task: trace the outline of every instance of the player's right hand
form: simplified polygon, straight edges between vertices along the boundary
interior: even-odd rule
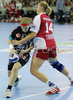
[[[18,52],[17,51],[13,48],[10,53],[9,56],[13,56],[11,55]]]

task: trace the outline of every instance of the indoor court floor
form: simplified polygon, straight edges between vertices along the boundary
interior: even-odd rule
[[[56,85],[60,87],[61,92],[59,94],[51,95],[46,96],[45,94],[49,89],[49,87],[47,85],[40,81],[32,75],[31,75],[30,71],[30,67],[32,55],[32,53],[31,52],[31,57],[29,61],[24,67],[19,70],[19,75],[23,76],[22,77],[22,79],[17,87],[13,87],[12,90],[12,98],[8,98],[8,99],[5,98],[5,94],[8,83],[9,78],[8,77],[7,72],[7,68],[9,56],[9,47],[7,42],[8,38],[9,35],[13,28],[17,27],[17,26],[21,24],[17,23],[6,23],[2,22],[4,23],[0,23],[0,100],[73,100],[73,86],[70,85],[70,81],[64,75],[60,73],[55,69],[54,70],[46,60],[40,69],[40,71],[47,75],[51,81],[55,83]],[[72,77],[73,75],[73,24],[63,24],[65,25],[54,24],[54,30],[53,34],[57,44],[57,57],[60,62],[65,65],[65,66],[70,73]]]

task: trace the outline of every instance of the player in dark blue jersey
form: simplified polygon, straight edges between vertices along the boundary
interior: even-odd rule
[[[18,55],[19,53],[19,60],[18,61],[14,63],[9,60],[8,67],[8,71],[9,81],[8,86],[6,90],[6,98],[10,98],[11,96],[11,90],[14,83],[14,87],[15,85],[16,87],[21,79],[21,76],[19,75],[18,77],[18,70],[28,62],[30,57],[30,52],[29,54],[31,48],[32,49],[33,48],[32,43],[33,40],[28,41],[25,43],[21,43],[23,44],[13,46],[11,42],[14,40],[20,40],[25,37],[29,34],[30,34],[30,29],[29,25],[30,27],[31,18],[25,17],[24,17],[20,19],[20,22],[21,26],[18,26],[15,30],[14,28],[9,36],[8,41],[9,46],[11,51],[9,56],[12,56],[13,53],[14,55],[15,51]]]

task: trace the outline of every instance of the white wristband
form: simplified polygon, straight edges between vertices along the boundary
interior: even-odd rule
[[[12,44],[9,45],[10,50],[14,48]]]

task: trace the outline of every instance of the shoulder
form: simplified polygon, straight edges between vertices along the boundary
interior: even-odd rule
[[[33,20],[34,21],[39,19],[40,17],[40,15],[36,15]]]
[[[10,34],[17,33],[17,31],[21,31],[21,29],[22,31],[21,26],[16,27],[18,28],[13,28],[11,32],[12,33]]]
[[[19,30],[23,30],[21,28],[21,26],[19,26],[15,29]]]
[[[35,20],[42,19],[40,18],[47,14],[43,13],[42,13],[40,14],[35,16],[34,19]]]
[[[33,23],[38,25],[41,21],[41,19],[40,15],[38,15],[34,17],[33,22]]]

